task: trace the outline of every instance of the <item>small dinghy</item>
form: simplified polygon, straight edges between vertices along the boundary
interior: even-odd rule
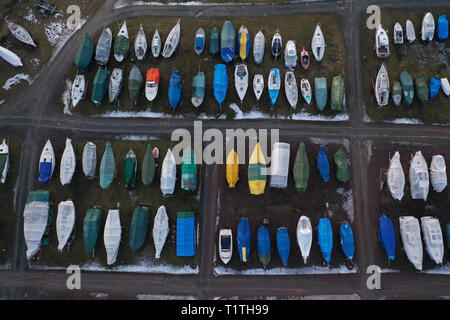
[[[261,150],[260,144],[261,143],[257,142],[251,155],[249,160],[248,171],[248,181],[250,192],[250,194],[255,195],[260,195],[264,193],[267,177],[265,172],[267,168],[266,166],[266,162]]]
[[[156,29],[152,39],[151,48],[152,54],[154,58],[155,58],[159,57],[161,50],[161,39],[158,30]]]
[[[447,78],[441,78],[441,87],[444,93],[448,96],[450,96],[450,84]]]
[[[43,235],[47,228],[48,218],[50,208],[49,205],[49,191],[40,190],[38,191],[33,191],[29,192],[23,214],[23,223],[24,237],[27,247],[26,256],[29,261],[40,249]]]
[[[437,192],[441,192],[446,188],[447,184],[446,164],[445,161],[444,157],[441,155],[434,155],[431,162],[430,169],[430,176],[431,184],[433,188],[433,190]]]
[[[327,86],[327,82],[326,78],[315,78],[314,81],[314,87],[315,99],[317,108],[321,111],[326,107],[328,92]]]
[[[410,216],[400,216],[399,219],[400,229],[403,246],[409,261],[412,263],[417,270],[422,270],[423,250],[420,232],[420,228],[419,223],[417,218]]]
[[[109,103],[113,103],[117,100],[123,85],[123,73],[122,69],[118,68],[114,68],[111,74],[109,81],[108,87]]]
[[[65,149],[62,156],[60,166],[60,181],[62,185],[70,184],[71,181],[75,171],[76,165],[76,160],[74,150],[73,148],[71,139],[67,138],[66,141]]]
[[[169,148],[163,162],[161,170],[160,187],[163,195],[173,194],[175,188],[176,176],[176,166],[175,159],[172,152],[170,148]]]
[[[387,255],[389,260],[394,261],[395,259],[395,254],[396,238],[394,229],[392,221],[384,213],[379,219],[379,223],[378,234],[382,245]]]
[[[113,150],[110,143],[108,142],[107,141],[105,149],[100,165],[100,184],[101,188],[105,190],[109,188],[115,176],[115,172],[116,166]]]
[[[317,161],[317,165],[319,173],[321,177],[325,182],[329,182],[330,172],[330,167],[328,159],[326,155],[325,150],[323,145],[319,146],[319,151]]]
[[[169,103],[174,110],[177,107],[181,100],[182,86],[181,76],[180,75],[177,70],[174,70],[170,78],[169,84],[169,88],[168,93]]]
[[[153,68],[151,68],[147,70],[145,86],[145,95],[148,101],[152,102],[156,97],[158,92],[159,85],[160,79],[160,73],[159,69]]]
[[[444,250],[443,237],[440,225],[439,220],[430,216],[421,217],[421,226],[426,250],[432,260],[438,265],[442,264],[443,260]]]
[[[135,54],[138,60],[143,60],[146,54],[147,50],[147,42],[145,34],[143,27],[141,22],[140,26],[134,45],[135,50]]]
[[[1,175],[0,182],[4,184],[6,181],[7,175],[9,168],[9,146],[5,139],[3,139],[3,141],[0,145],[0,169]]]
[[[13,66],[16,67],[21,67],[24,65],[23,64],[20,57],[11,51],[1,46],[0,47],[0,57],[2,58]]]
[[[116,60],[116,61],[121,62],[124,60],[128,52],[130,41],[128,32],[126,24],[126,20],[120,29],[117,37],[114,41],[114,56]]]
[[[191,101],[194,107],[199,107],[203,102],[205,96],[205,92],[206,80],[204,73],[199,71],[197,75],[194,76],[192,84],[192,96]]]
[[[290,40],[286,44],[284,53],[285,67],[289,69],[295,69],[297,65],[297,58],[298,60],[296,46],[294,41]]]
[[[275,104],[278,97],[281,85],[281,83],[280,72],[278,68],[272,68],[269,74],[268,84],[268,88],[270,99],[272,106]]]
[[[224,23],[221,30],[220,41],[220,47],[221,57],[224,62],[228,64],[230,62],[234,59],[235,53],[235,29],[233,25],[230,21],[226,20]]]
[[[352,229],[349,223],[342,223],[340,227],[340,244],[345,256],[351,261],[353,259],[354,251],[354,239]]]
[[[137,163],[137,161],[135,153],[131,150],[129,150],[125,158],[124,165],[124,184],[126,188],[134,188],[136,183]]]
[[[221,228],[219,232],[219,256],[223,263],[226,264],[231,260],[232,254],[233,245],[232,236],[232,230],[230,229]]]
[[[290,240],[288,232],[286,228],[285,227],[281,227],[279,228],[278,228],[276,237],[277,243],[277,249],[280,257],[282,261],[284,267],[287,267],[288,260],[290,252]]]
[[[304,263],[305,264],[306,264],[308,259],[312,243],[312,228],[310,220],[307,216],[301,216],[298,221],[296,232],[297,234],[297,242],[299,246]]]
[[[307,70],[309,68],[310,64],[310,58],[309,54],[307,50],[303,45],[300,52],[300,57],[301,64],[303,69]]]
[[[261,225],[258,229],[257,234],[257,249],[258,257],[264,268],[266,268],[269,263],[270,263],[271,257],[271,250],[270,235],[268,230],[266,226],[265,225]]]
[[[270,180],[270,187],[275,188],[286,188],[288,183],[289,168],[290,150],[290,144],[281,142],[274,142],[272,145],[271,157]]]
[[[239,163],[238,156],[235,150],[233,148],[228,155],[227,157],[226,166],[226,179],[230,188],[234,188],[239,179]]]
[[[139,250],[143,245],[145,241],[147,233],[149,221],[149,212],[148,207],[140,206],[134,209],[130,227],[129,232],[129,244],[131,252],[135,252]]]
[[[164,45],[164,46],[162,54],[163,58],[170,58],[174,52],[177,48],[179,43],[181,29],[180,24],[180,18],[172,29],[169,34]]]
[[[101,209],[89,208],[86,213],[83,223],[83,240],[85,251],[87,255],[93,254],[98,240],[98,236],[100,232],[102,213]]]
[[[91,142],[87,142],[85,146],[84,147],[82,157],[82,162],[83,172],[88,179],[93,179],[95,175],[97,162],[97,151],[96,146],[95,144]]]
[[[119,210],[109,210],[105,224],[104,233],[104,243],[107,255],[107,264],[110,265],[114,264],[116,261],[121,239],[121,235],[122,231],[121,226],[120,215]]]
[[[296,80],[295,75],[293,71],[290,70],[285,73],[285,91],[286,97],[291,107],[294,109],[296,108],[298,101],[298,89]]]
[[[388,187],[393,198],[398,200],[402,199],[404,194],[405,178],[404,172],[400,160],[400,155],[397,150],[394,155],[390,160],[390,165],[387,174],[387,181]]]
[[[383,63],[381,66],[377,75],[375,87],[375,94],[378,106],[382,107],[383,106],[387,105],[389,98],[390,86],[389,79],[385,64]]]
[[[253,84],[253,88],[257,101],[259,101],[264,89],[264,79],[262,74],[256,74],[254,75]]]
[[[253,55],[255,64],[261,64],[263,60],[265,47],[265,37],[261,30],[255,36],[253,46]]]
[[[441,15],[438,17],[437,28],[437,32],[438,38],[441,42],[442,41],[448,38],[449,30],[449,23],[446,15]]]
[[[39,166],[39,177],[38,179],[39,183],[44,184],[48,183],[52,176],[55,166],[55,156],[53,148],[50,140],[47,140],[40,157]]]
[[[406,19],[406,38],[410,44],[411,43],[414,42],[416,38],[414,26],[412,22],[408,19],[407,21]]]
[[[397,22],[394,26],[394,44],[403,44],[403,30],[401,24]]]
[[[385,58],[389,57],[390,53],[389,44],[389,40],[386,32],[380,24],[377,28],[376,30],[375,39],[375,48],[376,54],[378,58]]]
[[[95,53],[95,59],[99,65],[103,66],[107,64],[109,60],[111,50],[112,42],[112,33],[110,28],[105,28],[102,33],[97,45]]]
[[[59,202],[56,223],[56,230],[58,241],[58,251],[61,252],[68,241],[73,231],[75,224],[75,207],[71,200]]]
[[[155,157],[152,151],[152,147],[150,143],[147,146],[146,152],[143,159],[142,163],[141,172],[142,183],[146,186],[152,185],[155,174]]]
[[[203,28],[199,28],[196,32],[194,42],[194,49],[196,54],[199,55],[202,53],[205,47],[206,38],[204,29]]]
[[[249,33],[247,29],[244,25],[242,25],[239,30],[238,35],[238,49],[239,55],[242,61],[245,61],[248,57],[250,52],[251,42]]]
[[[294,178],[295,184],[295,188],[297,192],[301,193],[306,191],[308,184],[310,170],[309,161],[307,156],[305,144],[301,142],[297,151],[296,156],[294,161],[294,165],[292,170]],[[287,163],[286,167],[289,168],[289,163]]]
[[[211,32],[210,37],[210,41],[209,50],[210,54],[215,55],[219,54],[220,38],[219,29],[218,31],[217,27],[214,27]]]
[[[136,104],[138,100],[139,101],[141,94],[141,90],[143,86],[144,82],[144,80],[141,72],[137,66],[133,64],[133,67],[130,72],[128,80],[128,86],[130,97]]]
[[[312,38],[311,45],[312,51],[315,58],[318,62],[322,60],[324,54],[325,48],[325,42],[323,34],[319,24],[317,24]]]
[[[303,79],[301,79],[300,87],[301,89],[302,95],[305,101],[309,104],[311,103],[312,95],[312,90],[309,81],[305,78]]]
[[[421,152],[422,151],[417,151],[410,164],[409,177],[410,186],[411,190],[411,195],[413,199],[422,199],[426,202],[429,190],[429,182],[428,167],[426,161]]]
[[[155,249],[155,259],[159,259],[167,237],[170,231],[169,226],[169,219],[166,210],[165,206],[160,206],[158,209],[154,219],[153,229],[152,232]]]
[[[235,80],[235,85],[236,91],[240,99],[242,104],[243,101],[248,87],[248,70],[246,65],[242,63],[236,65],[234,76]]]
[[[20,41],[26,44],[30,45],[34,47],[37,47],[31,36],[27,30],[21,26],[12,22],[7,22],[8,27],[10,31],[13,35],[16,38]]]
[[[402,91],[401,87],[400,82],[396,80],[396,81],[393,82],[392,91],[392,98],[395,105],[396,106],[400,105],[402,97]]]
[[[327,265],[329,265],[331,260],[331,256],[333,245],[333,236],[331,224],[329,219],[327,218],[322,218],[319,220],[318,229],[318,240],[322,255]]]
[[[435,23],[433,15],[429,12],[427,12],[424,17],[422,21],[421,37],[422,41],[432,41],[434,36],[435,30]]]
[[[239,218],[239,221],[237,229],[237,246],[240,258],[240,261],[245,262],[247,262],[250,256],[251,242],[251,231],[249,223],[248,218]]]
[[[228,85],[228,78],[225,64],[216,64],[214,70],[213,84],[214,96],[217,101],[219,104],[220,110],[222,104],[225,99]]]
[[[281,54],[282,50],[282,38],[280,34],[277,29],[277,31],[272,38],[271,48],[272,54],[275,58],[279,56]]]
[[[181,167],[181,189],[188,191],[195,191],[197,188],[197,167],[195,155],[194,150],[190,147],[188,147],[183,150],[183,153]]]
[[[73,84],[72,85],[71,94],[72,104],[75,108],[84,96],[86,89],[86,83],[84,75],[77,75],[74,80]]]
[[[429,96],[430,100],[434,99],[437,95],[439,92],[441,85],[441,80],[438,78],[432,77],[430,78],[429,89]]]

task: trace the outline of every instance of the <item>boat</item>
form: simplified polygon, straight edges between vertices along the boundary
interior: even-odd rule
[[[281,54],[282,50],[282,38],[280,34],[277,29],[277,31],[272,38],[271,47],[272,54],[275,58],[277,57]]]
[[[420,232],[420,228],[419,223],[417,218],[410,216],[400,216],[399,219],[401,237],[403,244],[404,249],[406,253],[408,259],[414,266],[418,270],[422,270],[423,250]]]
[[[145,241],[148,228],[149,220],[149,212],[148,207],[140,206],[134,209],[130,227],[129,232],[129,244],[131,252],[135,252],[139,250],[143,245]]]
[[[195,256],[196,252],[196,239],[195,216],[195,212],[177,212],[176,240],[176,255],[182,257],[190,257]]]
[[[240,258],[240,261],[244,262],[248,262],[250,256],[251,244],[251,231],[249,223],[248,218],[239,218],[239,221],[237,229],[237,246]]]
[[[103,66],[107,64],[109,60],[111,50],[112,40],[112,33],[110,28],[105,28],[103,31],[97,44],[95,55],[95,59],[99,65]]]
[[[204,73],[199,71],[194,77],[193,79],[192,86],[192,96],[191,101],[194,107],[199,107],[203,102],[205,95],[206,80],[205,75]]]
[[[450,84],[447,78],[441,78],[441,87],[444,93],[448,96],[450,95]]]
[[[115,176],[115,172],[116,166],[113,150],[110,143],[108,142],[107,141],[105,149],[100,165],[100,184],[101,188],[105,190],[109,188]]]
[[[156,147],[154,147],[152,151],[153,155],[155,159],[155,160],[159,158],[159,149]]]
[[[242,61],[245,61],[248,57],[250,52],[251,42],[249,33],[247,29],[244,25],[242,25],[239,30],[238,35],[238,49],[239,55]]]
[[[375,94],[378,106],[382,107],[383,106],[387,105],[389,98],[390,87],[388,73],[386,69],[386,65],[383,63],[380,68],[377,75],[376,79],[375,90]]]
[[[123,82],[123,73],[122,69],[118,68],[114,68],[112,72],[110,77],[108,86],[109,100],[110,103],[115,103],[113,102],[117,101],[119,95],[122,88]]]
[[[168,94],[169,102],[173,109],[175,109],[178,105],[181,99],[182,88],[182,84],[181,77],[177,70],[173,70],[172,74],[170,78],[169,85]]]
[[[449,252],[450,250],[450,222],[448,223],[447,224],[446,232],[447,240],[447,247]]]
[[[152,232],[153,239],[155,250],[155,259],[159,259],[167,237],[169,233],[169,221],[165,206],[160,206],[158,209],[154,219],[154,222]]]
[[[93,83],[93,88],[92,92],[91,99],[95,104],[99,105],[102,103],[103,99],[108,87],[109,77],[109,72],[105,70],[99,68],[96,73]]]
[[[272,106],[275,104],[278,97],[281,85],[280,69],[276,68],[272,68],[269,74],[268,85],[268,89],[271,102]]]
[[[37,47],[36,43],[33,40],[31,36],[27,30],[23,27],[15,23],[11,22],[7,22],[7,25],[12,35],[20,41],[26,44],[30,45],[34,47]]]
[[[172,152],[170,148],[169,148],[163,162],[161,170],[160,186],[161,192],[162,190],[163,195],[173,194],[175,188],[176,176],[176,166],[175,159]]]
[[[262,225],[258,228],[257,235],[257,249],[258,257],[264,268],[266,268],[270,261],[271,257],[271,250],[270,237],[269,232],[266,226]]]
[[[205,32],[203,28],[199,28],[196,32],[195,36],[194,45],[194,49],[196,54],[199,55],[203,52],[205,45],[206,39]]]
[[[285,74],[285,92],[288,102],[293,109],[295,109],[297,105],[298,101],[298,89],[297,84],[294,73],[292,70],[288,70]]]
[[[83,149],[82,160],[83,174],[89,179],[93,179],[95,175],[97,162],[97,153],[96,146],[95,144],[91,142],[87,142]]]
[[[417,151],[410,163],[409,178],[412,199],[422,199],[425,201],[427,200],[429,189],[429,180],[428,167],[426,161],[421,152],[422,151]]]
[[[155,158],[152,151],[152,147],[150,143],[149,143],[146,150],[142,163],[141,173],[142,183],[146,186],[152,185],[155,174]]]
[[[399,80],[398,82],[397,80],[393,82],[392,91],[392,98],[395,105],[396,106],[400,105],[400,104],[402,97],[402,90]]]
[[[416,84],[415,82],[416,88],[417,96],[420,102],[424,104],[429,102],[428,101],[429,93],[428,86],[424,77],[425,76],[420,76],[416,78]]]
[[[235,80],[235,85],[236,91],[240,99],[242,104],[243,101],[248,87],[248,70],[246,65],[242,63],[240,64],[236,64],[234,76]]]
[[[435,30],[435,23],[433,15],[429,12],[427,12],[424,17],[422,21],[421,36],[422,41],[432,41],[434,36]]]
[[[66,200],[68,201],[63,201],[59,203],[56,221],[56,230],[58,242],[58,251],[61,252],[71,236],[74,229],[75,223],[75,206],[71,200]]]
[[[143,86],[144,82],[142,74],[138,67],[135,66],[137,65],[133,65],[133,67],[131,71],[130,72],[128,80],[128,86],[130,97],[130,99],[135,101],[135,104],[140,98],[141,94],[141,90]]]
[[[296,156],[294,162],[293,170],[293,175],[295,183],[295,187],[297,192],[302,193],[306,191],[308,185],[309,175],[310,170],[309,161],[307,156],[305,144],[301,142],[297,151]]]
[[[88,255],[94,252],[98,240],[98,236],[100,232],[102,212],[101,209],[95,208],[89,208],[86,213],[83,223],[83,241],[86,254]]]
[[[314,81],[314,87],[315,99],[317,108],[321,111],[326,107],[328,91],[326,78],[320,77],[322,78],[315,78]]]
[[[446,15],[441,15],[438,17],[437,28],[437,32],[438,38],[441,42],[442,41],[448,38],[449,30],[449,23]]]
[[[324,54],[325,48],[325,42],[323,34],[319,24],[317,24],[312,38],[311,44],[311,48],[316,61],[320,62],[322,59]]]
[[[312,243],[312,228],[310,220],[307,216],[301,216],[298,221],[296,232],[297,236],[297,242],[300,249],[304,264],[306,264],[308,259]]]
[[[233,24],[228,20],[224,22],[224,23],[221,30],[220,42],[221,52],[221,57],[224,62],[228,64],[230,62],[234,59],[235,53],[235,30]]]
[[[281,142],[274,142],[272,146],[271,158],[270,179],[270,187],[279,188],[286,188],[288,183],[289,164],[290,154],[290,144]]]
[[[319,220],[318,229],[318,240],[322,255],[328,266],[331,260],[331,256],[333,245],[333,234],[331,224],[329,219],[327,218],[322,218]]]
[[[305,101],[309,104],[311,103],[312,95],[312,90],[309,81],[305,78],[303,79],[301,79],[301,81],[300,86],[302,95]]]
[[[3,185],[6,181],[7,175],[9,168],[9,146],[5,139],[3,139],[3,141],[0,145],[0,168],[1,176],[0,181]]]
[[[389,260],[394,261],[395,259],[395,254],[396,238],[394,229],[392,221],[385,214],[381,214],[383,215],[379,218],[379,223],[378,234],[382,245],[387,255]]]
[[[342,223],[340,226],[340,241],[341,247],[347,259],[352,260],[354,255],[354,241],[352,229],[349,223]]]
[[[225,99],[228,85],[228,78],[225,64],[216,64],[214,70],[213,84],[214,96],[217,101],[219,104],[220,110],[222,104]]]
[[[404,39],[403,38],[403,31],[402,27],[398,21],[394,26],[394,44],[403,44]]]
[[[377,28],[376,30],[375,39],[375,48],[376,54],[378,58],[385,58],[389,57],[390,53],[389,44],[389,40],[386,32],[380,24]]]
[[[104,243],[106,251],[107,257],[107,264],[110,265],[114,264],[116,261],[121,239],[121,233],[122,233],[120,217],[119,210],[109,210],[105,224],[104,233]]]
[[[297,54],[295,42],[291,40],[289,40],[286,44],[284,53],[285,67],[289,69],[294,69],[297,65]]]
[[[441,192],[446,188],[447,184],[446,164],[445,161],[444,157],[441,155],[434,155],[431,162],[430,169],[430,176],[431,184],[433,188],[433,190],[437,192]]]
[[[146,54],[147,50],[147,42],[145,33],[141,22],[140,26],[134,45],[135,50],[135,54],[138,60],[143,60]]]
[[[309,54],[307,50],[304,46],[302,46],[300,52],[300,60],[302,68],[306,70],[309,68],[310,64],[310,58]]]
[[[62,185],[70,184],[74,174],[76,166],[76,160],[74,150],[71,141],[71,139],[67,138],[66,140],[65,149],[62,156],[60,166],[60,181]]]
[[[416,38],[414,26],[411,20],[406,20],[406,38],[410,44],[411,43],[414,42]]]
[[[44,184],[48,183],[52,176],[55,166],[55,156],[53,148],[50,140],[47,140],[46,144],[45,144],[40,157],[39,166],[39,177],[38,179],[39,183]]]
[[[430,78],[429,89],[429,96],[430,100],[434,99],[437,95],[439,92],[441,85],[441,79],[433,77]]]
[[[235,150],[233,148],[229,153],[227,157],[226,166],[226,179],[230,188],[234,188],[239,179],[239,163],[238,156]]]
[[[0,47],[0,57],[2,58],[13,66],[16,67],[21,67],[24,65],[23,64],[20,57],[13,52],[1,46]]]
[[[125,158],[124,165],[124,184],[126,188],[134,188],[136,183],[137,163],[137,161],[135,153],[131,150],[129,150]]]
[[[400,155],[397,150],[394,155],[390,160],[389,168],[387,174],[387,181],[388,187],[393,198],[398,200],[402,199],[404,194],[405,178],[404,172],[400,160]]]
[[[215,55],[216,55],[219,53],[220,39],[219,41],[220,36],[219,31],[217,28],[218,27],[214,27],[211,32],[210,37],[210,43],[209,50],[210,54]]]
[[[339,75],[333,78],[331,89],[331,99],[330,106],[331,104],[331,109],[334,110],[341,111],[344,100],[345,94],[345,85],[343,77]]]
[[[264,56],[265,44],[265,37],[261,30],[255,36],[253,44],[253,55],[255,64],[261,64],[263,60]]]
[[[403,71],[400,75],[400,82],[402,89],[402,93],[403,98],[402,102],[404,106],[409,106],[412,104],[414,97],[414,88],[412,78],[410,74],[406,71]]]
[[[128,32],[126,24],[126,20],[119,31],[118,35],[114,41],[114,56],[116,60],[116,61],[121,62],[124,60],[128,52],[130,41]]]
[[[146,77],[145,88],[145,95],[148,101],[152,101],[156,98],[158,91],[160,79],[160,73],[159,69],[153,68],[149,68],[147,71]]]
[[[49,192],[44,190],[38,190],[29,192],[24,209],[23,218],[23,223],[24,237],[27,247],[26,256],[29,261],[40,249],[43,235],[47,228],[48,219],[50,207],[49,206]]]
[[[183,150],[183,153],[181,167],[181,189],[188,191],[195,191],[197,188],[197,165],[194,150],[190,147],[188,147]]]
[[[226,264],[231,260],[233,247],[232,233],[231,229],[220,228],[219,233],[219,256],[223,263]]]
[[[334,155],[334,160],[336,168],[336,176],[337,180],[343,183],[347,183],[350,179],[349,164],[348,158],[345,152],[342,148],[339,148],[337,152]]]
[[[161,39],[158,30],[156,29],[152,39],[151,45],[151,49],[153,57],[155,58],[159,57],[161,50]]]
[[[163,58],[170,58],[179,45],[180,34],[181,30],[180,23],[180,19],[179,19],[176,24],[169,33],[169,34],[165,42],[162,53]]]
[[[282,227],[278,228],[276,237],[277,243],[277,249],[281,259],[284,267],[287,267],[288,260],[290,252],[290,241],[288,232],[286,228],[285,227]]]
[[[94,47],[93,42],[91,38],[87,32],[83,41],[83,42],[79,48],[75,56],[74,62],[76,66],[79,70],[86,71],[87,71],[93,56],[94,52]]]
[[[328,159],[326,155],[325,150],[323,145],[322,144],[319,148],[317,163],[318,170],[321,177],[325,182],[329,182],[330,172],[330,167]]]
[[[256,195],[260,195],[264,193],[266,182],[267,177],[266,176],[266,162],[264,157],[261,151],[259,142],[257,142],[252,153],[249,161],[248,170],[248,181],[251,194]]]
[[[77,75],[74,80],[71,91],[71,98],[73,107],[76,107],[81,100],[84,96],[86,89],[86,84],[84,75]]]
[[[421,217],[421,224],[422,232],[426,250],[432,260],[438,265],[442,264],[443,260],[444,250],[443,237],[440,225],[439,220],[430,216]]]
[[[253,84],[253,88],[257,101],[259,101],[264,89],[264,79],[262,74],[256,74],[254,75]]]

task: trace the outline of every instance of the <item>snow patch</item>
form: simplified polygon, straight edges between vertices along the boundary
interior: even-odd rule
[[[162,295],[142,294],[140,294],[136,296],[137,300],[195,300],[198,299],[194,296],[180,296]]]
[[[350,223],[352,223],[354,219],[354,211],[353,202],[352,189],[345,191],[344,188],[339,188],[335,191],[340,195],[344,196],[344,201],[343,199],[342,207],[345,211],[350,221]]]
[[[157,140],[162,140],[158,137],[154,136],[150,136],[142,135],[143,136],[135,135],[130,135],[126,136],[116,136],[115,138],[120,140],[129,141],[140,141]]]
[[[400,272],[400,270],[394,269],[392,269],[380,268],[380,273],[396,273]]]
[[[0,100],[0,105],[5,103],[6,101],[7,100],[4,99]]]
[[[347,121],[350,119],[349,118],[348,114],[344,113],[340,114],[337,114],[333,117],[326,116],[319,114],[311,114],[307,112],[303,111],[299,113],[297,113],[292,115],[292,120],[296,120],[317,121],[338,121],[336,122],[343,121]]]
[[[13,267],[12,266],[10,263],[6,263],[8,264],[0,265],[0,270],[9,270]]]
[[[440,267],[428,270],[422,271],[423,273],[430,274],[439,274],[450,275],[450,263],[448,263]]]
[[[312,274],[349,274],[358,272],[358,267],[356,266],[350,270],[346,266],[342,266],[335,268],[330,269],[330,268],[323,266],[314,266],[302,268],[277,268],[265,269],[261,268],[242,270],[242,271],[224,267],[225,266],[218,266],[214,268],[214,276],[229,275],[289,275]]]
[[[39,21],[34,14],[32,9],[30,8],[28,8],[28,12],[26,16],[22,17],[32,23],[37,24],[39,23]]]
[[[336,144],[339,145],[343,145],[347,152],[348,154],[350,151],[350,141],[347,139],[334,139],[316,138],[311,138],[309,139],[312,143],[320,145]]]
[[[411,118],[399,118],[392,120],[388,120],[382,121],[386,123],[401,124],[408,124],[413,125],[422,124],[424,123],[420,120]]]
[[[106,299],[109,295],[110,294],[104,293],[98,293],[94,292],[89,295],[92,297],[98,299]]]
[[[148,111],[130,112],[117,111],[113,111],[111,112],[99,115],[96,116],[101,117],[122,118],[171,118],[184,119],[183,115],[175,115],[157,112]]]
[[[49,41],[52,46],[54,46],[69,33],[69,30],[64,22],[60,21],[56,22],[52,22],[45,27],[44,31],[48,41]]]
[[[31,65],[32,64],[35,70],[39,65],[40,63],[40,59],[36,58],[32,58],[30,61]]]
[[[30,79],[30,76],[27,74],[19,73],[21,74],[17,74],[11,78],[7,80],[3,86],[3,89],[8,90],[10,90],[12,86],[16,85],[17,84],[22,80],[24,80],[28,82],[30,84],[32,83]]]
[[[72,114],[69,109],[71,102],[71,95],[72,81],[68,79],[65,80],[66,86],[66,88],[62,95],[62,99],[64,106],[64,114],[68,115],[72,115]]]
[[[205,120],[209,120],[222,119],[226,119],[227,114],[221,114],[217,116],[215,115],[208,115],[205,113],[201,113],[198,115],[198,119]]]

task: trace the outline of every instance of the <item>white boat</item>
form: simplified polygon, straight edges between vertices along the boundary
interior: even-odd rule
[[[34,196],[33,197],[31,191],[28,197],[25,206],[23,215],[24,225],[23,224],[24,232],[24,236],[27,247],[26,256],[29,261],[40,249],[42,238],[47,227],[49,207],[48,196],[48,192],[40,190],[33,192],[34,194],[39,193],[47,193],[47,199],[40,199],[39,195]]]
[[[109,103],[113,103],[117,100],[123,85],[123,70],[119,68],[114,68],[112,72],[109,80],[108,87]]]
[[[93,179],[95,175],[97,162],[97,153],[96,146],[95,144],[91,142],[87,142],[83,149],[82,162],[83,172],[88,179]]]
[[[145,34],[143,27],[141,22],[138,34],[135,40],[134,46],[135,48],[135,54],[138,60],[143,60],[146,54],[147,50],[147,42]]]
[[[59,202],[56,223],[56,229],[58,241],[58,251],[62,251],[68,240],[71,235],[75,225],[75,207],[71,200]]]
[[[421,218],[421,226],[426,250],[432,260],[437,264],[442,264],[443,260],[444,250],[443,238],[442,231],[440,225],[439,220],[430,216],[426,216]]]
[[[121,228],[120,215],[119,210],[109,210],[107,218],[105,223],[104,234],[104,242],[107,255],[107,264],[110,265],[115,263],[116,261],[121,239],[121,233],[122,229]]]
[[[179,43],[181,27],[180,29],[180,20],[178,20],[176,25],[173,27],[168,36],[164,45],[162,56],[165,58],[170,58],[174,52],[177,48]]]
[[[325,48],[325,42],[323,34],[319,24],[317,24],[314,34],[312,38],[311,46],[313,54],[315,58],[318,62],[322,60],[324,54]]]
[[[39,181],[42,185],[43,184],[47,183],[51,178],[55,167],[55,156],[53,148],[50,140],[47,140],[47,141],[41,153],[39,164]]]
[[[441,155],[434,155],[431,162],[430,169],[430,176],[431,184],[433,188],[433,190],[437,192],[441,192],[446,188],[447,184],[446,164],[445,161],[444,157]]]
[[[119,37],[123,37],[129,40],[129,36],[126,24],[126,21],[125,21],[122,26],[118,33],[117,38]],[[124,60],[125,56],[121,54],[116,54],[115,52],[114,56],[116,60],[116,61],[121,62]]]
[[[295,42],[291,40],[289,40],[286,44],[284,54],[285,63],[285,67],[289,69],[293,69],[296,67],[298,58],[297,56],[297,52]]]
[[[3,168],[1,172],[1,176],[0,181],[2,184],[6,182],[7,175],[9,168],[9,145],[7,144],[6,139],[3,139],[2,145],[1,143],[0,146],[0,159],[4,159],[3,162]]]
[[[435,23],[433,15],[429,12],[427,12],[424,17],[422,21],[421,37],[422,41],[432,41],[434,36],[435,30]]]
[[[394,44],[403,44],[404,39],[402,26],[401,25],[398,21],[394,26]]]
[[[197,55],[200,55],[203,51],[205,46],[206,38],[205,32],[203,28],[199,28],[196,32],[195,36],[194,45],[194,50]]]
[[[225,264],[226,264],[231,260],[233,248],[232,231],[233,230],[229,229],[221,228],[219,232],[219,256],[223,262]]]
[[[265,37],[261,30],[255,36],[253,46],[253,52],[254,62],[257,64],[261,64],[263,60],[264,55],[265,43]]]
[[[256,74],[254,75],[253,84],[253,89],[257,100],[258,102],[260,98],[264,89],[264,79],[262,74]]]
[[[234,75],[235,79],[235,85],[236,91],[241,101],[241,104],[244,99],[248,86],[248,70],[246,65],[242,63],[240,64],[236,64],[235,73]]]
[[[158,30],[156,29],[152,39],[151,48],[153,57],[157,58],[160,54],[161,48],[161,39]]]
[[[154,219],[153,232],[153,237],[155,249],[155,259],[159,259],[167,237],[169,233],[169,221],[165,206],[160,206]]]
[[[385,58],[389,57],[390,53],[389,44],[389,40],[386,32],[380,24],[377,28],[376,30],[375,37],[375,48],[376,54],[378,58]]]
[[[169,194],[173,194],[175,188],[176,178],[176,166],[175,159],[172,152],[170,148],[169,148],[163,162],[161,171],[160,186],[163,195]]]
[[[275,58],[279,56],[281,54],[282,48],[282,38],[280,34],[277,30],[272,39],[271,47],[272,53]]]
[[[74,80],[72,87],[71,94],[72,103],[73,107],[76,107],[81,100],[83,99],[86,89],[86,83],[84,75],[77,75]]]
[[[285,74],[285,91],[286,97],[291,107],[295,109],[297,105],[298,101],[298,89],[296,80],[294,72],[290,70],[288,70]]]
[[[422,199],[426,202],[429,190],[429,180],[428,167],[426,161],[421,153],[421,151],[417,151],[410,164],[409,179],[411,191],[411,195],[413,199]]]
[[[103,31],[97,44],[95,55],[95,59],[99,65],[105,65],[108,63],[110,55],[112,43],[112,32],[110,28],[107,28],[103,30]]]
[[[298,221],[296,234],[297,232],[297,240],[303,259],[304,263],[306,264],[309,256],[312,243],[312,228],[310,219],[306,216],[301,216]]]
[[[450,96],[450,84],[447,78],[441,78],[441,87],[444,93],[448,96]]]
[[[377,102],[377,104],[381,107],[387,105],[389,100],[390,85],[389,80],[388,73],[385,66],[384,62],[381,66],[377,75],[375,87],[375,94]]]
[[[411,43],[414,42],[416,38],[414,26],[412,22],[413,21],[407,20],[406,23],[406,38],[410,44]]]
[[[311,103],[312,95],[312,91],[311,86],[309,82],[306,78],[302,79],[301,80],[300,86],[302,95],[306,102],[309,104]]]
[[[0,47],[0,57],[2,58],[13,66],[16,67],[21,67],[24,65],[23,64],[20,57],[11,51],[1,46]]]
[[[11,22],[7,23],[9,29],[13,35],[15,37],[20,41],[26,44],[30,45],[34,47],[38,47],[37,46],[34,42],[31,36],[26,29],[19,25]]]
[[[390,164],[387,175],[387,184],[393,198],[398,200],[402,199],[404,195],[405,177],[403,169],[400,160],[400,155],[397,150],[394,155],[390,160]]]
[[[417,218],[410,216],[399,216],[400,231],[404,249],[409,260],[413,264],[417,270],[422,270],[423,252],[422,242],[421,240],[419,223]]]
[[[66,144],[65,149],[62,156],[60,166],[60,181],[62,185],[70,184],[71,181],[75,170],[76,164],[76,160],[74,150],[71,141],[71,139],[67,138],[66,140]]]

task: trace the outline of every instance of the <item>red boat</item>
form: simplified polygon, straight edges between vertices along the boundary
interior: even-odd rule
[[[306,70],[309,68],[310,64],[310,59],[309,54],[305,47],[303,45],[300,52],[301,60],[300,58],[302,67]]]

